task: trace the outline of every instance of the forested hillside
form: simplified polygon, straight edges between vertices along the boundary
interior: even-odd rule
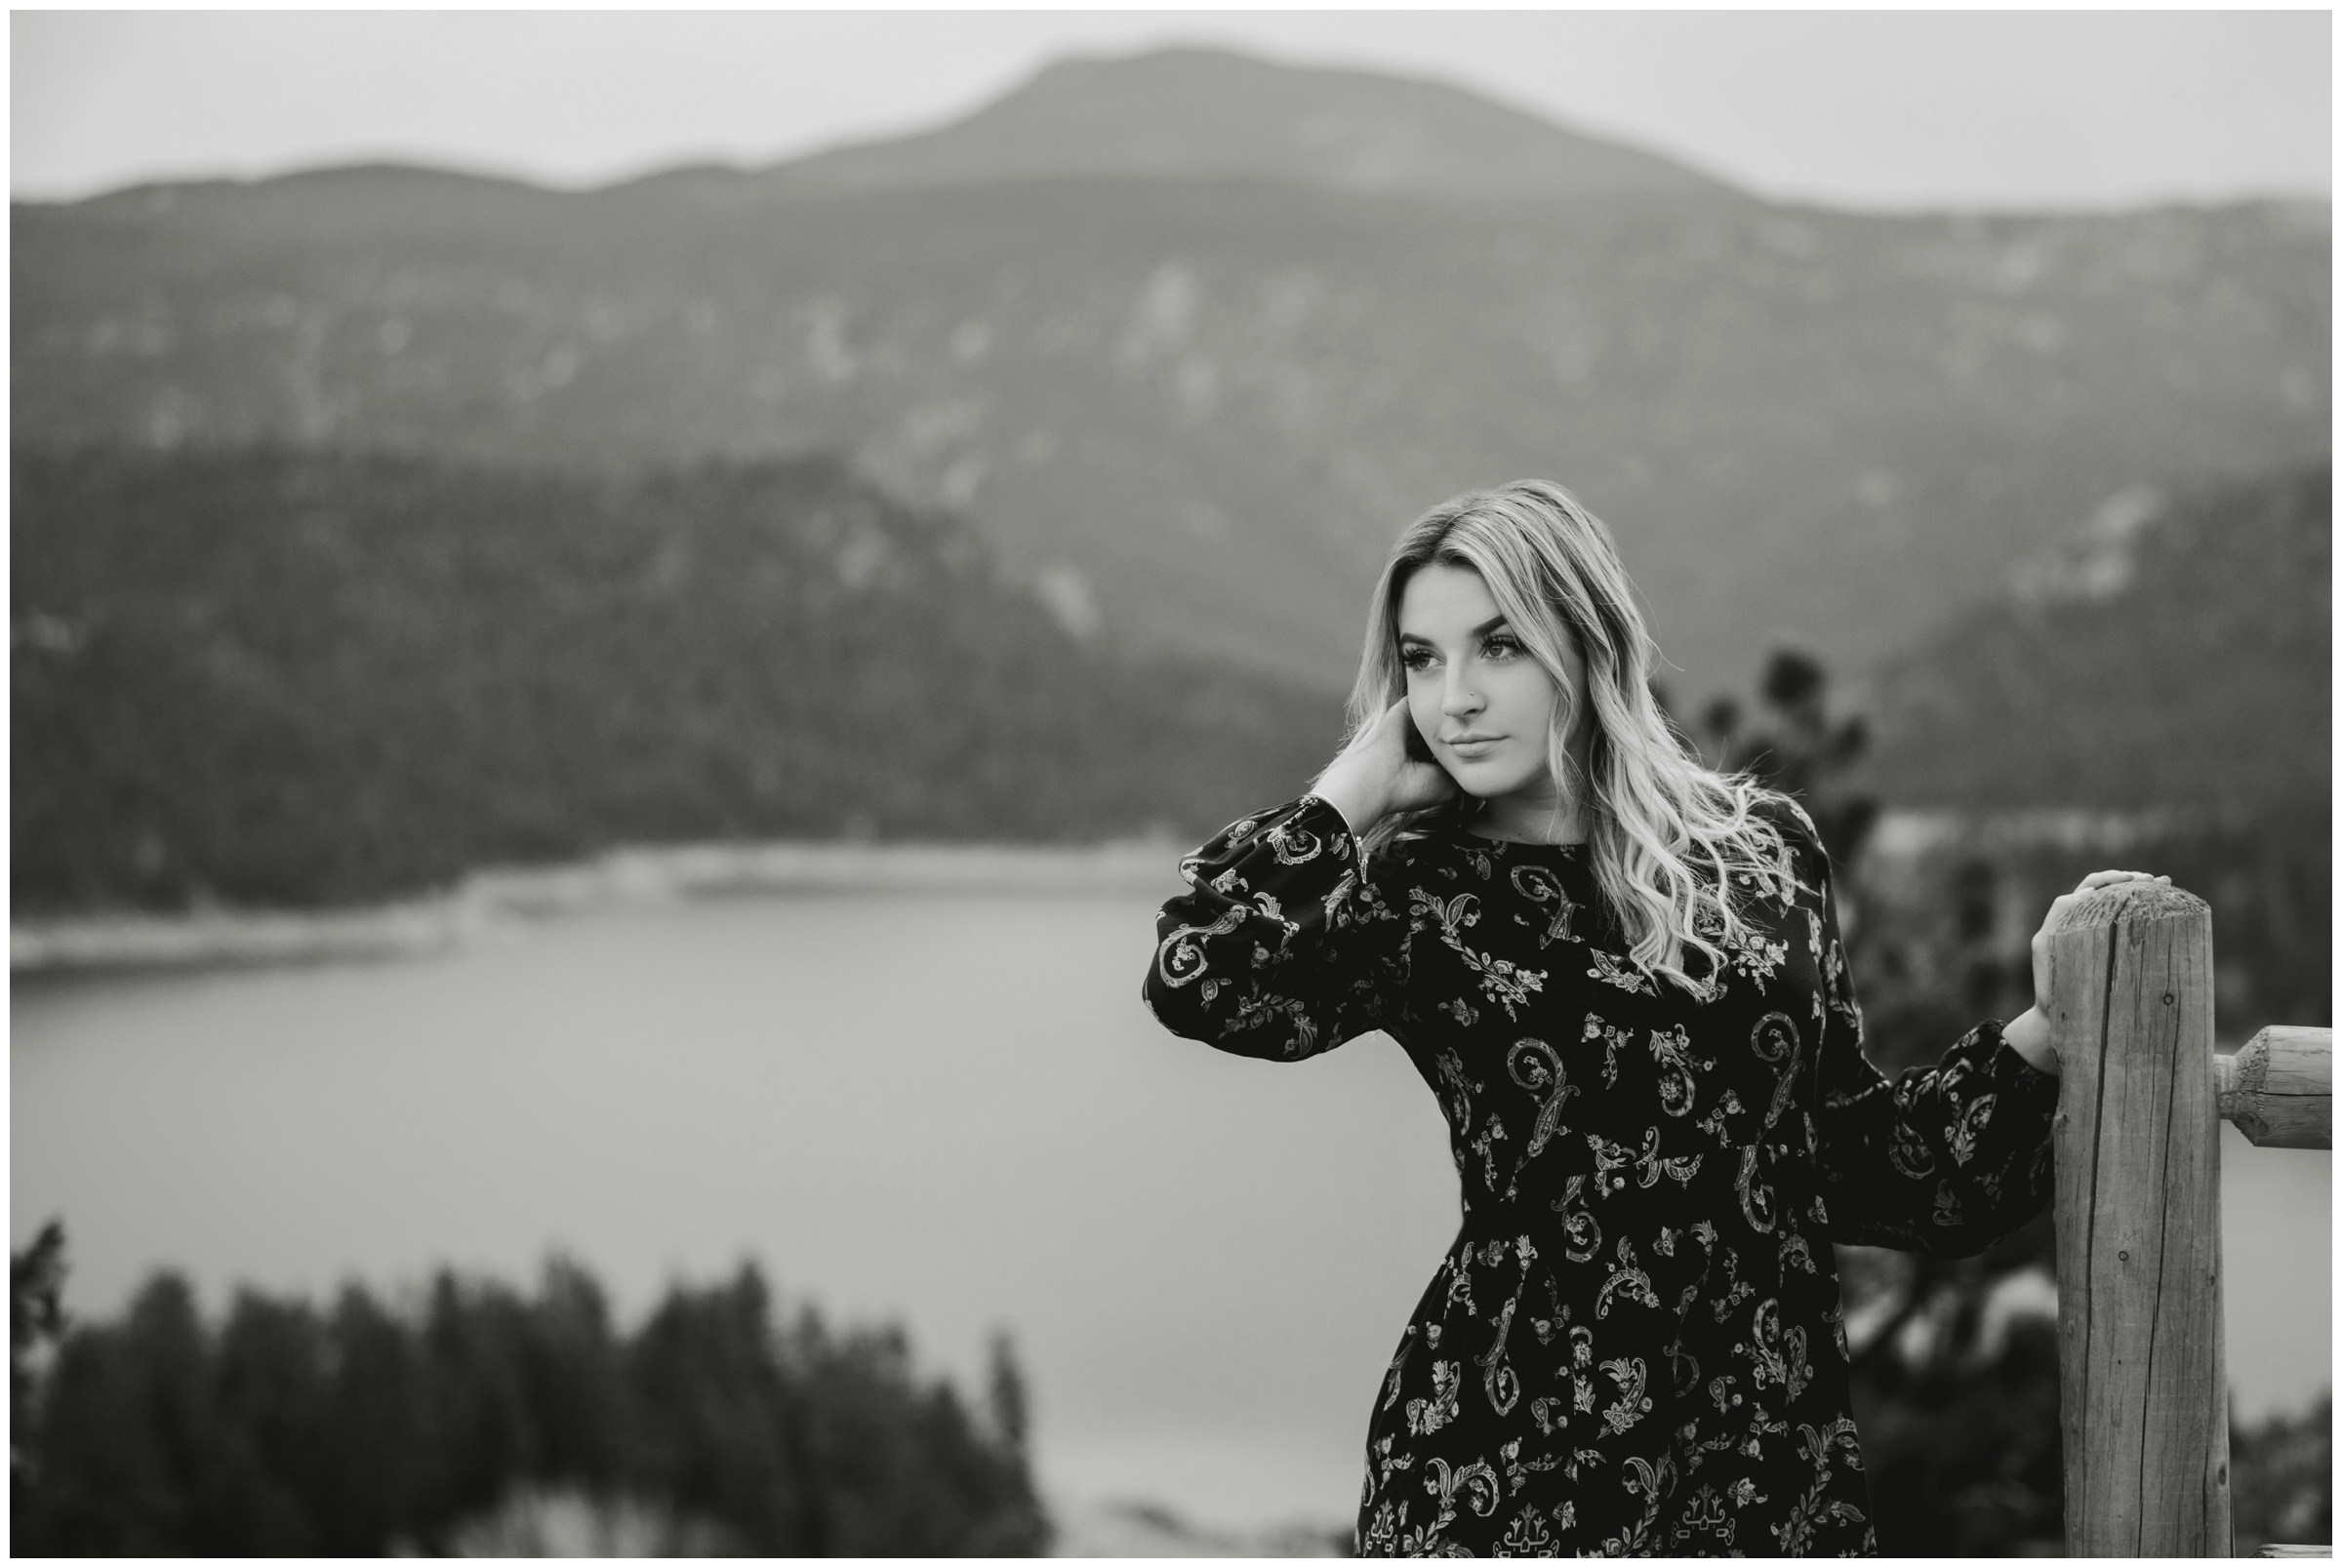
[[[2007,587],[1880,671],[1873,699],[1878,741],[1862,780],[1894,803],[1913,806],[2144,808],[2191,805],[2244,816],[2285,805],[2324,810],[2331,785],[2331,468],[2324,462],[2278,473],[2198,484],[2166,495],[2140,489],[2116,498],[2067,540],[2016,565]]]
[[[229,903],[293,905],[371,899],[441,884],[479,864],[565,858],[622,842],[771,837],[1090,839],[1155,828],[1189,836],[1300,789],[1339,737],[1338,703],[1191,663],[1126,658],[999,578],[987,549],[958,522],[904,508],[828,460],[706,463],[627,478],[472,468],[433,459],[245,449],[169,454],[88,448],[16,452],[12,479],[12,816],[16,909]]]

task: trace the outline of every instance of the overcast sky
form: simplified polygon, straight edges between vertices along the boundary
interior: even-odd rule
[[[769,162],[828,144],[923,128],[968,111],[1067,53],[1121,54],[1171,41],[1221,43],[1285,61],[1338,63],[1440,77],[1587,130],[1673,154],[1767,195],[1860,207],[2098,205],[2330,190],[2332,29],[2329,12],[14,12],[11,19],[12,188],[19,197],[68,198],[162,176],[256,175],[357,159],[398,158],[571,184],[596,183],[682,161]]]

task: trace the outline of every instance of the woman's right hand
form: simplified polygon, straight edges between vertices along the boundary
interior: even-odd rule
[[[2030,944],[2036,1005],[2003,1026],[2002,1038],[2039,1070],[2055,1075],[2061,1072],[2046,1015],[2042,1010],[2050,985],[2048,945],[2051,931],[2069,907],[2096,889],[2128,881],[2149,881],[2170,885],[2169,875],[2109,869],[2089,873],[2071,892],[2055,898]]]
[[[1351,742],[1323,773],[1311,792],[1338,808],[1355,834],[1364,835],[1385,816],[1431,807],[1451,798],[1457,789],[1451,777],[1436,764],[1410,756],[1406,743],[1412,725],[1404,699],[1394,703]]]

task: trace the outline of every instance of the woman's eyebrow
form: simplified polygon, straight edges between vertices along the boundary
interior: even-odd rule
[[[1483,638],[1492,631],[1508,626],[1508,618],[1501,614],[1470,629],[1467,635],[1474,639]],[[1429,647],[1436,647],[1433,640],[1419,634],[1403,631],[1398,632],[1398,642],[1403,643],[1417,643]]]

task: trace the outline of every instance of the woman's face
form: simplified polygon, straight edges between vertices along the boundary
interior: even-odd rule
[[[1491,812],[1537,835],[1557,801],[1547,750],[1560,689],[1519,640],[1476,571],[1434,562],[1413,572],[1402,592],[1398,613],[1399,653],[1406,671],[1409,713],[1438,761],[1463,791],[1490,802]],[[1582,720],[1587,711],[1584,664],[1573,640],[1564,634],[1562,651],[1573,712]],[[1577,757],[1580,734],[1571,735],[1572,755]]]

